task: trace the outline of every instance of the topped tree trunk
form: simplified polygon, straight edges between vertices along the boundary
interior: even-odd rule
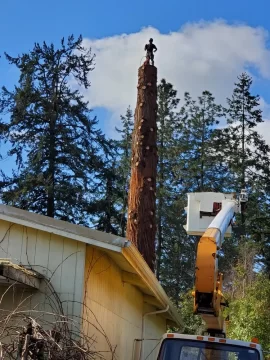
[[[155,221],[156,199],[156,185],[157,163],[158,159],[157,152],[157,70],[155,66],[145,65],[139,68],[138,75],[138,86],[137,104],[135,114],[135,119],[132,143],[131,176],[130,183],[128,209],[127,234],[127,238],[135,244],[151,269],[154,270],[155,252],[155,242],[156,226]]]

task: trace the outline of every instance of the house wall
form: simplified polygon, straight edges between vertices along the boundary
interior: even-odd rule
[[[88,245],[87,244],[86,251],[85,283],[84,300],[86,306],[84,312],[84,319],[83,327],[86,334],[90,337],[94,337],[96,341],[94,350],[102,352],[106,359],[113,359],[111,354],[114,350],[118,360],[135,360],[134,354],[136,346],[136,339],[141,339],[142,335],[142,318],[144,313],[156,310],[152,307],[143,303],[143,295],[139,289],[129,284],[122,282],[121,269],[105,253]],[[159,339],[166,330],[166,320],[161,316],[156,315],[146,318],[146,332],[145,337],[150,339]],[[157,345],[158,341],[148,340],[145,343],[145,355],[147,356],[153,349]],[[155,351],[146,359],[151,360],[155,360]]]
[[[0,285],[0,297],[3,296],[0,308],[6,310],[13,309],[19,305],[18,310],[26,311],[30,309],[34,310],[33,314],[39,316],[41,311],[53,313],[58,312],[56,298],[53,292],[53,288],[63,302],[62,306],[65,314],[72,316],[80,316],[81,312],[81,307],[84,276],[85,244],[63,237],[1,220],[0,223],[0,258],[10,259],[14,263],[23,265],[41,273],[48,281],[42,280],[40,291],[26,289],[16,286],[12,286],[7,292],[7,286]],[[47,313],[46,319],[50,317]]]
[[[146,316],[145,323],[145,330],[144,353],[144,359],[156,360],[157,358],[161,336],[166,333],[167,327],[166,323],[167,323],[166,319],[160,314]],[[144,314],[150,312],[157,310],[151,306],[147,304],[144,304]]]
[[[9,290],[7,286],[0,285],[0,310],[32,311],[33,317],[39,317],[44,320],[51,320],[49,313],[58,313],[56,300],[48,283],[50,283],[62,302],[65,314],[80,317],[82,308],[81,303],[85,300],[83,328],[85,332],[94,342],[93,346],[98,351],[102,351],[105,359],[112,359],[111,354],[114,350],[119,360],[135,360],[136,340],[142,338],[142,322],[143,314],[156,309],[143,302],[143,295],[139,289],[129,284],[122,282],[121,270],[111,258],[101,251],[89,245],[42,231],[0,220],[0,258],[10,259],[14,263],[23,265],[41,273],[48,281],[43,281],[39,291],[12,286]],[[159,339],[166,330],[166,320],[160,315],[146,317],[145,339]],[[150,352],[155,348],[159,340],[145,340],[145,357],[149,360],[155,360],[155,351],[149,356]],[[41,315],[45,310],[45,316]]]

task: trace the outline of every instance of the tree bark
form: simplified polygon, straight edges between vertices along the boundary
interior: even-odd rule
[[[242,104],[242,140],[241,138],[242,144],[242,155],[241,174],[241,187],[240,191],[246,188],[245,181],[245,101],[243,97]],[[244,213],[246,205],[245,203],[241,203],[241,224],[244,230],[245,230],[245,215]]]
[[[51,217],[53,218],[55,214],[55,208],[54,204],[55,198],[55,123],[53,119],[50,122],[50,134],[49,155],[49,180],[48,189],[47,210],[47,216]]]
[[[156,201],[156,185],[157,163],[158,158],[157,153],[157,71],[156,67],[149,65],[145,65],[139,68],[138,77],[139,75],[138,86],[137,104],[135,112],[135,119],[132,143],[131,174],[128,207],[127,234],[127,238],[136,245],[138,249],[151,269],[154,270],[155,252],[155,243],[156,225],[155,221]]]
[[[161,259],[163,240],[162,218],[164,209],[163,208],[164,203],[163,199],[164,181],[164,141],[163,137],[164,123],[164,116],[160,116],[160,128],[161,132],[160,136],[159,153],[159,191],[160,191],[158,204],[157,215],[157,224],[158,236],[157,240],[156,261],[156,276],[159,281],[160,279]]]
[[[50,115],[49,130],[50,137],[49,144],[49,181],[48,188],[47,211],[47,216],[54,218],[55,214],[55,171],[56,149],[56,135],[55,131],[57,115],[57,108],[56,104],[57,94],[56,94],[52,103],[52,110]]]

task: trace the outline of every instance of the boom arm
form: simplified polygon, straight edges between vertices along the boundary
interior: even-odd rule
[[[208,332],[213,335],[224,333],[224,321],[222,315],[222,308],[225,304],[222,294],[222,285],[223,275],[218,270],[218,251],[221,247],[225,233],[234,215],[235,209],[235,200],[231,200],[223,204],[222,208],[213,220],[201,238],[198,244],[196,263],[194,302],[194,312],[201,315],[207,326]]]

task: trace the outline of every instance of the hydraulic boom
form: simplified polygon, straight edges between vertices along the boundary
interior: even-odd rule
[[[218,252],[221,248],[225,233],[234,215],[235,209],[235,201],[231,200],[224,204],[218,214],[211,223],[201,238],[198,244],[197,253],[195,273],[194,311],[195,313],[200,314],[207,325],[207,332],[213,336],[224,336],[224,321],[222,315],[222,308],[225,304],[222,292],[222,286],[223,274],[218,271]]]
[[[225,328],[225,323],[222,314],[223,307],[227,305],[222,294],[222,284],[223,276],[218,269],[218,259],[223,240],[231,234],[231,223],[235,213],[240,212],[247,200],[247,196],[246,191],[242,190],[238,200],[234,194],[210,193],[200,193],[188,194],[187,221],[185,228],[188,234],[193,235],[202,235],[199,241],[197,251],[195,275],[194,306],[194,312],[200,315],[206,323],[206,329],[207,335],[165,334],[161,342],[159,351],[158,360],[190,359],[203,360],[221,360],[225,359],[248,360],[263,360],[263,355],[261,347],[254,338],[251,342],[226,339]]]

